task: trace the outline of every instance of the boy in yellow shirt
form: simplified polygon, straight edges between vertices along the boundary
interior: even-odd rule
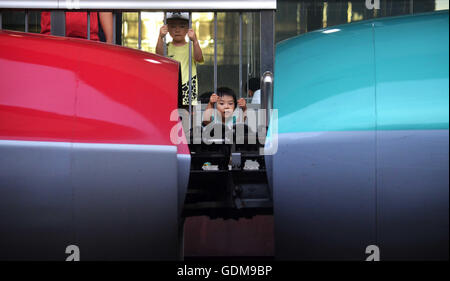
[[[201,63],[204,61],[202,51],[201,49],[195,33],[193,29],[189,29],[189,13],[172,12],[167,14],[167,24],[161,27],[156,48],[156,53],[160,55],[164,55],[164,37],[169,33],[173,39],[173,41],[167,44],[167,56],[180,62],[181,66],[182,86],[182,99],[181,106],[189,106],[189,44],[185,41],[186,34],[193,43],[192,66],[192,80],[191,78],[192,92],[191,101],[193,106],[197,104],[198,89],[197,74],[197,68],[196,70],[197,63]]]

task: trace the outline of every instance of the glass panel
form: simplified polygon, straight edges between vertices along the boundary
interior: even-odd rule
[[[25,12],[7,11],[2,11],[2,28],[4,29],[18,31],[25,31]],[[29,25],[29,32],[38,33],[40,32],[40,12],[36,11],[29,11],[28,15]]]
[[[123,13],[122,16],[123,23],[122,26],[122,45],[128,47],[138,49],[138,13],[135,13],[132,12],[128,13]],[[144,25],[143,24],[143,29],[145,29]]]
[[[375,18],[387,17],[411,14],[412,12],[417,13],[429,12],[437,10],[448,10],[449,6],[449,0],[380,0],[380,9],[373,9],[371,10],[366,7],[365,0],[343,1],[345,0],[329,1],[299,0],[277,0],[278,6],[276,16],[276,41],[278,42],[291,37],[311,31],[336,25]]]

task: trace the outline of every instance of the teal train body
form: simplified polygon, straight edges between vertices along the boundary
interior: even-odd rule
[[[385,130],[449,129],[449,58],[448,11],[414,16],[407,16],[369,21],[333,27],[328,29],[316,31],[281,42],[276,46],[274,108],[278,109],[280,133],[301,132],[372,130],[376,129]]]
[[[381,260],[448,260],[449,198],[449,11],[371,20],[333,27],[308,33],[279,43],[276,47],[274,91],[274,108],[278,110],[278,150],[275,155],[266,157],[274,200],[275,232],[275,250],[277,259],[298,260],[365,260],[371,253],[369,245],[376,245]]]

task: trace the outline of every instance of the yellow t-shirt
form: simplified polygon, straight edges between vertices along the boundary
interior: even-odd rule
[[[174,46],[171,41],[167,45],[167,56],[175,60],[179,61],[181,66],[182,86],[182,105],[189,105],[189,54],[189,42],[182,46]],[[197,63],[194,58],[193,47],[192,48],[192,77],[191,90],[192,95],[191,97],[192,105],[196,105],[197,103],[198,90],[197,75],[197,71],[196,69]]]

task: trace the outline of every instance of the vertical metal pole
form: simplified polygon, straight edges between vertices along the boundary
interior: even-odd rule
[[[267,125],[269,124],[270,110],[272,105],[273,95],[273,87],[269,85],[273,83],[274,59],[274,49],[275,35],[274,31],[275,19],[275,11],[260,11],[260,36],[261,40],[260,47],[260,70],[263,75],[262,79],[266,78],[266,81],[262,81],[261,94],[261,108],[266,109],[266,119]]]
[[[217,91],[217,12],[215,12],[214,15],[214,93],[218,92]]]
[[[116,44],[116,21],[117,19],[116,14],[113,10],[112,14],[113,12],[113,44]]]
[[[250,63],[250,43],[252,39],[251,32],[251,28],[250,30],[251,25],[250,18],[251,13],[247,13],[247,55],[246,62],[247,60],[246,79],[246,96],[248,99],[249,81]]]
[[[51,14],[51,34],[57,36],[65,36],[65,12],[63,11],[52,11]]]
[[[249,57],[249,70],[248,68],[249,77],[253,77],[254,75],[255,67],[256,63],[254,61],[254,52],[255,54],[254,45],[254,38],[256,38],[254,30],[255,26],[254,21],[255,23],[254,17],[255,19],[254,13],[250,13],[250,17],[249,36],[250,40],[249,49],[250,50]]]
[[[214,12],[214,93],[217,93],[218,84],[217,77],[217,33],[217,12]],[[217,121],[216,114],[216,102],[214,105],[214,109],[213,113],[214,123],[218,122]]]
[[[414,0],[410,0],[410,14],[413,14],[414,12]]]
[[[240,12],[239,15],[239,98],[242,98],[243,83],[242,78],[243,78],[242,65],[243,64],[242,57],[242,51],[243,53],[242,46],[243,42],[242,29],[242,12]]]
[[[90,17],[90,11],[88,11],[87,14],[87,40],[90,40],[90,24],[91,26]]]
[[[29,14],[28,10],[26,11],[25,12],[25,32],[29,32]]]
[[[243,21],[243,15],[241,11],[239,14],[239,98],[242,98],[243,94],[242,95],[243,87],[243,69],[242,71],[243,62],[242,55],[243,51],[242,47],[243,43],[242,25]],[[239,122],[243,122],[242,117],[243,119],[243,112],[239,107],[238,111],[239,115],[238,116],[238,120]]]
[[[167,37],[166,35],[163,39],[163,44],[164,46],[163,51],[163,55],[166,56],[167,56],[167,50],[168,52],[167,48],[166,37]],[[163,24],[166,25],[167,23],[167,14],[168,13],[164,12],[164,17]]]
[[[189,41],[189,78],[188,82],[189,88],[189,120],[190,128],[192,128],[192,43],[190,39],[188,39]],[[192,27],[192,12],[189,12],[189,29],[193,28]]]
[[[252,70],[253,76],[258,77],[256,76],[261,75],[261,74],[258,69],[261,65],[257,56],[258,54],[259,56],[258,50],[259,52],[261,44],[260,39],[260,35],[258,32],[258,30],[260,26],[255,23],[261,24],[260,23],[260,17],[261,17],[260,13],[254,13],[252,19],[253,20],[252,33],[253,38],[258,39],[258,41],[256,40],[255,39],[252,43]]]
[[[142,45],[141,43],[142,39],[141,30],[142,26],[141,25],[142,21],[141,20],[141,13],[139,10],[138,15],[138,49],[141,49]]]

